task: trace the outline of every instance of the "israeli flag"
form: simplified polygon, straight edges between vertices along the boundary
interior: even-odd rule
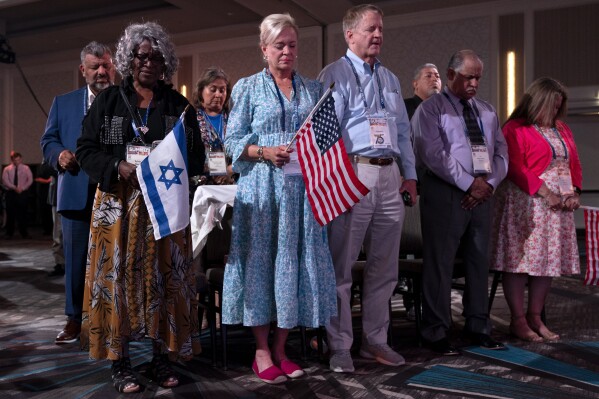
[[[153,225],[155,239],[158,240],[169,235],[186,228],[190,221],[189,192],[186,138],[183,118],[185,111],[174,127],[150,154],[141,162],[136,172],[147,209]]]

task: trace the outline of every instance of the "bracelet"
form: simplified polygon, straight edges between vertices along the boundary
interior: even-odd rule
[[[574,192],[578,194],[580,196],[582,194],[582,190],[580,188],[576,187],[574,187]]]
[[[119,165],[122,160],[120,159],[119,159],[115,162],[114,167],[116,171],[117,176],[117,180],[119,181],[121,180],[119,170]]]
[[[264,162],[263,151],[264,147],[262,146],[260,146],[257,151],[258,159],[259,162]]]

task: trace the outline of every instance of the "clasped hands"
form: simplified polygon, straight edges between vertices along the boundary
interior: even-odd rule
[[[494,190],[492,186],[481,176],[475,178],[461,202],[462,209],[471,210],[483,203],[492,197]]]
[[[554,211],[560,211],[558,210],[569,211],[574,211],[580,207],[580,197],[578,192],[566,197],[562,202],[562,198],[549,189],[544,183],[538,191],[539,196],[543,197],[546,201],[549,208]]]

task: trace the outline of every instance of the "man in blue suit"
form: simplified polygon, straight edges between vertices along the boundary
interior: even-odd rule
[[[82,88],[54,98],[41,143],[44,159],[58,171],[57,210],[61,216],[63,235],[63,245],[65,260],[65,290],[66,298],[65,313],[68,319],[65,327],[54,340],[56,344],[76,342],[80,334],[88,241],[92,208],[95,186],[79,165],[75,156],[76,143],[81,134],[82,121],[95,97],[113,83],[115,74],[111,50],[105,45],[92,41],[81,50],[81,64],[79,68],[87,84]]]

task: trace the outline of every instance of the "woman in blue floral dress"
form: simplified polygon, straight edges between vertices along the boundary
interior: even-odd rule
[[[296,131],[315,105],[321,94],[320,82],[304,78],[293,70],[297,56],[298,27],[288,14],[274,14],[265,18],[260,27],[260,44],[267,67],[259,73],[239,80],[232,92],[232,106],[225,145],[233,160],[233,170],[240,174],[234,207],[233,228],[231,251],[225,271],[223,297],[223,323],[250,326],[256,339],[256,352],[252,369],[261,380],[268,383],[281,383],[288,378],[297,378],[304,374],[302,369],[288,359],[285,353],[285,344],[289,330],[299,325],[313,327],[327,324],[332,316],[336,315],[336,295],[334,271],[326,236],[326,229],[318,225],[312,213],[301,174],[289,170],[294,152],[285,150]],[[267,346],[271,322],[275,326],[272,347]]]

